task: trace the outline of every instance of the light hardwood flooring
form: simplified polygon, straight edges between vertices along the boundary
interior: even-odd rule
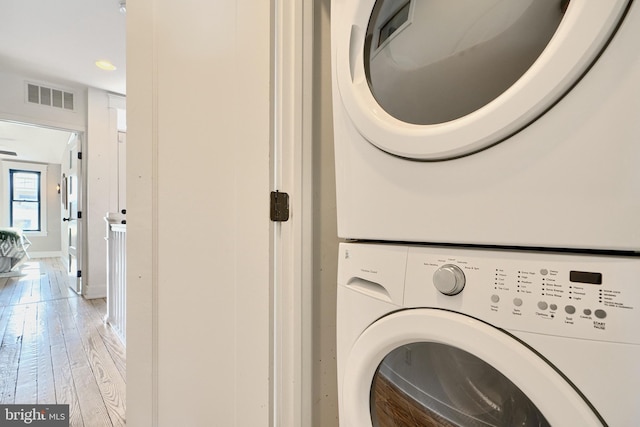
[[[125,349],[115,334],[103,321],[106,310],[105,299],[86,300],[73,292],[68,286],[66,271],[61,260],[53,258],[31,260],[25,264],[19,277],[0,277],[0,404],[70,404],[70,426],[100,427],[125,425]]]

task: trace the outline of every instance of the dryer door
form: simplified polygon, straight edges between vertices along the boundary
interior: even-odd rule
[[[361,0],[334,2],[332,16],[332,42],[336,44],[335,70],[340,96],[352,122],[366,139],[383,150],[395,155],[423,160],[442,160],[467,155],[502,141],[536,119],[574,85],[592,63],[615,31],[628,5],[628,0]]]
[[[353,347],[347,362],[342,393],[341,422],[345,427],[434,426],[484,426],[535,427],[576,425],[585,426],[601,426],[606,425],[575,388],[539,356],[516,339],[497,329],[463,315],[435,309],[415,309],[398,312],[381,319],[365,330]]]

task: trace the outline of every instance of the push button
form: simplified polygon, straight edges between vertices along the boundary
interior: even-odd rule
[[[518,307],[522,306],[523,302],[522,299],[518,298],[515,298],[513,301],[514,305]]]
[[[567,305],[566,307],[565,305],[565,311],[567,314],[571,314],[571,315],[575,313],[576,312],[576,308],[575,307],[571,305]]]
[[[542,301],[539,301],[537,305],[540,310],[546,310],[548,308],[548,304],[546,302]]]
[[[602,319],[606,318],[607,316],[607,312],[601,309],[596,309],[594,313],[597,318]]]

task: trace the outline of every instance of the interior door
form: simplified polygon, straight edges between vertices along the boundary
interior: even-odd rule
[[[64,190],[63,199],[63,234],[65,254],[70,287],[79,294],[82,294],[82,279],[81,275],[82,243],[81,211],[78,207],[81,206],[81,162],[79,158],[81,143],[80,137],[75,133],[71,138],[66,149],[63,167],[63,178],[62,178]]]

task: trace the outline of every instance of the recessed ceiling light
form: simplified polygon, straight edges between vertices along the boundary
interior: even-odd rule
[[[106,60],[99,60],[95,62],[95,65],[99,68],[103,70],[109,71],[113,71],[117,69],[110,61]]]

